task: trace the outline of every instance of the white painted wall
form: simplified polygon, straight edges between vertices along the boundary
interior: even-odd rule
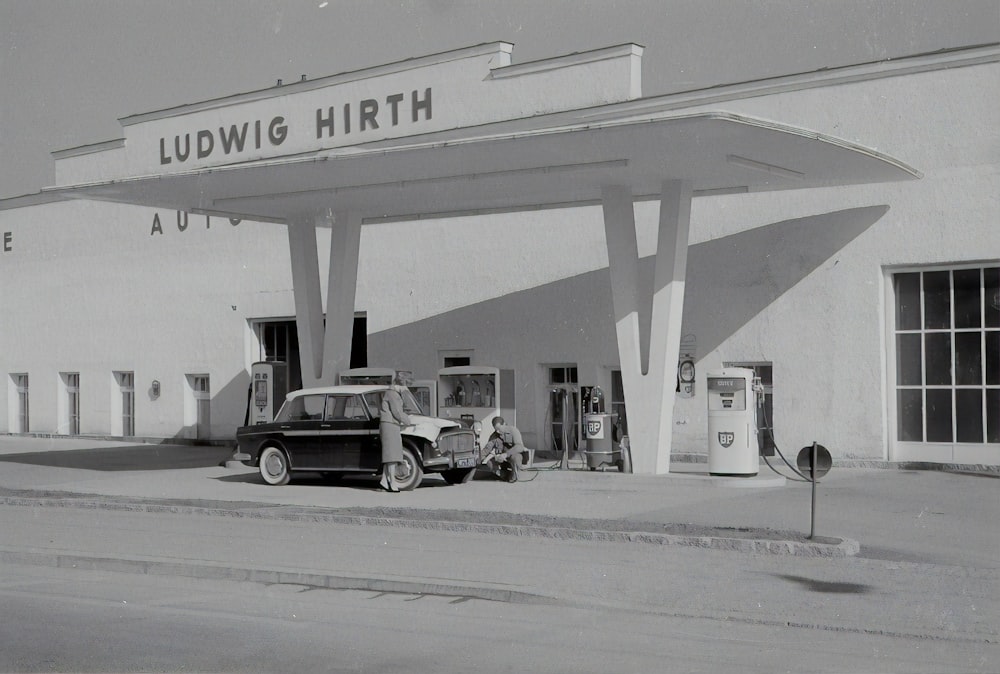
[[[226,220],[213,218],[209,229],[204,216],[190,216],[186,231],[179,231],[175,212],[90,202],[64,202],[0,212],[0,230],[12,232],[12,250],[0,257],[2,329],[0,333],[0,370],[6,378],[9,372],[29,372],[32,432],[57,432],[58,372],[79,370],[81,391],[81,434],[109,434],[111,429],[113,370],[135,371],[136,433],[142,436],[183,436],[184,373],[209,373],[216,397],[213,403],[213,433],[230,434],[236,419],[242,421],[248,378],[245,368],[248,318],[257,312],[291,314],[291,287],[288,264],[270,264],[274,252],[287,261],[284,229],[247,222],[234,227]],[[164,234],[151,234],[153,216],[159,214]],[[153,400],[149,390],[154,379],[161,381],[161,396]]]

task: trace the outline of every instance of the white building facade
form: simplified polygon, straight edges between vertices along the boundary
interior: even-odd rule
[[[705,373],[729,365],[753,367],[766,385],[766,436],[787,454],[816,440],[828,448],[836,461],[911,462],[1000,466],[1000,48],[990,46],[666,96],[678,112],[720,110],[803,127],[898,157],[923,174],[915,181],[757,193],[704,195],[693,199],[679,360],[695,362],[695,380],[680,387],[673,405],[672,453],[704,454],[708,445]],[[0,433],[229,440],[245,417],[250,364],[264,359],[297,362],[295,301],[287,232],[284,225],[88,200],[62,201],[43,194],[0,201],[0,408]],[[615,410],[625,413],[604,222],[600,205],[363,225],[355,302],[357,363],[412,370],[418,379],[433,379],[441,367],[462,363],[514,370],[517,423],[531,447],[552,449],[562,422],[580,439],[579,414],[563,420],[554,392],[564,391],[580,405],[580,389],[601,385]],[[635,207],[641,276],[651,278],[659,205],[654,200]],[[326,269],[330,230],[318,229],[319,268]],[[72,173],[86,154],[67,150],[55,156]]]

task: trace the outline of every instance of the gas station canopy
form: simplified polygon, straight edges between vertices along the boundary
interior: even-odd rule
[[[50,189],[64,196],[136,204],[263,221],[284,222],[332,209],[361,213],[363,221],[402,220],[594,204],[600,203],[602,186],[612,185],[629,188],[636,199],[657,198],[664,180],[690,180],[695,196],[895,181],[916,178],[917,172],[897,161],[860,146],[799,129],[723,112],[684,115],[651,113],[647,102],[640,116],[631,115],[628,106],[616,105],[618,114],[593,122],[594,110],[519,120],[517,124],[501,123],[497,129],[478,128],[350,147],[170,174],[136,177]]]
[[[333,211],[359,213],[363,222],[415,219],[600,203],[604,186],[626,187],[636,199],[658,198],[664,181],[688,180],[695,195],[765,191],[912,179],[919,174],[900,162],[859,145],[781,124],[717,111],[677,112],[697,99],[666,96],[642,98],[639,87],[642,46],[628,44],[522,64],[510,64],[511,43],[498,42],[123,118],[124,139],[56,153],[57,185],[45,191],[62,197],[102,200],[247,219],[285,223]]]

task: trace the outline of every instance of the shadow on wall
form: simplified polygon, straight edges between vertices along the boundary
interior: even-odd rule
[[[210,416],[211,432],[209,438],[197,438],[197,430],[195,425],[183,425],[171,438],[196,443],[202,439],[206,444],[210,441],[235,441],[235,429],[245,424],[249,398],[250,374],[242,370],[238,375],[225,384],[221,389],[216,389],[215,379],[210,382],[211,390]]]
[[[476,348],[476,363],[523,369],[548,361],[589,358],[598,363],[618,363],[618,356],[608,268],[604,268],[461,308],[368,336],[370,361],[404,363],[423,376],[436,376],[437,348]],[[690,246],[689,250],[682,332],[696,334],[700,353],[710,353],[765,308],[879,220],[890,208],[884,205],[843,210],[775,223]],[[645,287],[651,287],[654,261],[652,256],[640,260],[640,274]],[[519,371],[518,388],[530,385]]]
[[[849,209],[813,216],[783,221],[692,246],[689,253],[683,324],[683,332],[697,335],[699,352],[709,354],[758,314],[879,220],[889,209],[887,205]]]

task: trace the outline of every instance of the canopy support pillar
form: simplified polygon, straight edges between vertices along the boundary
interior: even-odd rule
[[[299,220],[288,223],[288,233],[303,387],[336,383],[339,372],[349,367],[352,346],[355,302],[360,244],[361,218],[359,214],[348,212],[318,216],[311,220]],[[331,227],[330,260],[327,288],[327,310],[324,324],[315,227],[320,223]]]
[[[633,196],[627,187],[607,186],[602,189],[602,200],[619,358],[622,373],[633,469],[635,473],[654,474],[668,473],[671,453],[677,360],[679,352],[690,221],[692,187],[689,181],[666,181],[662,184],[658,230],[658,241],[652,283],[641,279],[635,225]]]
[[[323,317],[317,254],[316,227],[314,222],[310,220],[289,221],[287,226],[298,337],[302,381],[303,387],[314,386],[320,382],[322,371]]]
[[[352,350],[357,282],[360,250],[361,216],[355,212],[340,212],[333,217],[330,247],[330,261],[327,294],[327,316],[323,354],[323,383],[336,385],[339,372],[349,368]]]

